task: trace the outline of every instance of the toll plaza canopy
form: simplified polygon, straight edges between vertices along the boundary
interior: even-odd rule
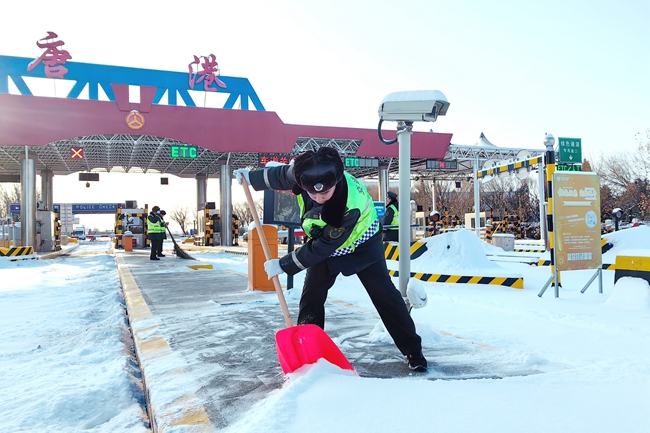
[[[215,56],[202,57],[189,64],[189,73],[140,69],[64,61],[56,63],[44,54],[39,58],[0,56],[0,180],[19,182],[20,162],[27,150],[36,160],[36,171],[48,171],[55,175],[65,175],[77,172],[134,171],[165,173],[187,178],[200,176],[219,177],[219,165],[227,163],[234,169],[257,167],[270,159],[286,161],[304,151],[322,146],[335,147],[346,160],[347,170],[359,177],[377,175],[379,165],[387,165],[389,173],[397,173],[398,144],[386,145],[379,140],[377,129],[366,129],[284,124],[276,113],[266,110],[247,78],[219,76],[213,68],[206,67]],[[414,132],[411,138],[411,169],[425,178],[470,174],[474,158],[503,160],[515,157],[520,150],[494,147],[483,135],[471,146],[451,145],[451,133]],[[225,101],[220,108],[199,107],[196,103],[197,95],[207,92],[223,94]],[[51,80],[56,93],[52,96],[36,96],[32,89],[35,81]],[[392,133],[384,130],[383,137],[390,138]]]

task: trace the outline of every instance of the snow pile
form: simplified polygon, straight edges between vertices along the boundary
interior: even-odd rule
[[[617,255],[635,255],[640,251],[644,252],[644,256],[648,255],[648,245],[650,245],[650,226],[641,225],[641,226],[621,230],[604,235],[603,237],[607,242],[612,244],[614,247],[604,254],[609,255],[613,257]],[[614,263],[613,259],[610,263]]]
[[[108,255],[80,256],[50,260],[34,260],[15,262],[0,259],[0,327],[4,330],[0,348],[0,399],[2,410],[0,431],[41,431],[146,432],[140,383],[132,378],[140,375],[134,360],[125,346],[129,341],[120,294],[120,285],[114,258]]]
[[[650,311],[650,286],[646,280],[640,278],[628,277],[622,277],[615,284],[611,295],[605,303],[607,306],[619,309],[633,311]]]
[[[506,273],[505,269],[487,258],[482,242],[474,232],[464,229],[423,239],[427,246],[427,250],[418,258],[411,261],[411,272],[453,275],[466,275],[473,272],[482,271],[478,275],[491,276],[486,274],[485,270],[494,271],[489,273],[504,276],[513,272]]]

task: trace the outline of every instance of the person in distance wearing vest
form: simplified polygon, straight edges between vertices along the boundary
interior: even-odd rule
[[[302,226],[308,238],[304,245],[281,258],[267,261],[264,266],[269,278],[285,273],[292,275],[306,269],[306,274],[299,307],[298,324],[315,324],[324,329],[325,321],[325,303],[328,292],[341,272],[345,276],[357,275],[370,297],[385,326],[401,353],[406,356],[409,368],[417,372],[427,371],[427,362],[422,353],[421,338],[416,332],[415,326],[402,297],[390,278],[385,259],[379,220],[371,197],[362,183],[344,170],[341,157],[335,149],[321,146],[317,151],[307,151],[299,155],[292,164],[274,166],[250,172],[244,168],[233,171],[240,185],[244,177],[255,190],[292,190],[297,197],[301,214]]]
[[[160,209],[158,206],[154,206],[147,218],[148,237],[151,242],[151,247],[150,260],[159,260],[161,259],[157,256],[162,253],[163,236],[166,229],[166,224],[160,215]]]
[[[384,226],[396,226],[393,228],[384,228],[383,241],[399,241],[399,235],[398,227],[399,221],[399,210],[397,195],[395,192],[389,191],[387,194],[387,201],[386,210],[383,223]]]
[[[163,253],[163,248],[164,240],[167,239],[166,233],[166,229],[164,230],[162,234],[162,238],[163,242],[161,243],[161,247],[157,257],[166,257]],[[160,210],[159,216],[163,221],[164,226],[167,227],[167,223],[165,221],[164,223],[164,218],[166,214],[166,210]]]

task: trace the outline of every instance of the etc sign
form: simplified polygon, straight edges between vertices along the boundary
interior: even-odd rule
[[[171,158],[187,158],[192,159],[197,158],[197,147],[184,146],[174,145],[170,147],[170,154]]]

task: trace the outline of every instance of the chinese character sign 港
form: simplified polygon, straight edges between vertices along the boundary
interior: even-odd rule
[[[222,88],[227,88],[226,84],[217,78],[219,71],[218,64],[216,61],[216,57],[213,53],[207,57],[203,56],[199,57],[195,55],[194,57],[194,61],[188,65],[189,73],[189,85],[190,89],[194,90],[194,86],[202,82],[205,91],[217,92],[217,88],[211,86],[213,83]]]

